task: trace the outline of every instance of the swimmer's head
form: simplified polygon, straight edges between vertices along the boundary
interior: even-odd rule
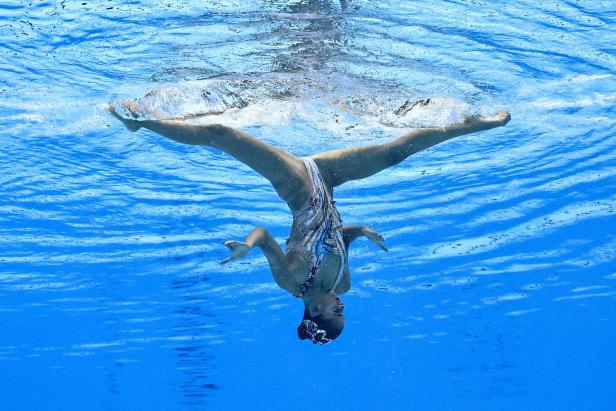
[[[321,295],[315,298],[310,302],[305,304],[303,319],[297,329],[299,339],[309,339],[316,344],[327,344],[339,336],[344,328],[344,314],[343,316],[344,305],[334,293],[329,292]]]

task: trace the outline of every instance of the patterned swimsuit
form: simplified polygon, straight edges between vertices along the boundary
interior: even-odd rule
[[[312,188],[312,192],[310,197],[303,207],[293,213],[293,227],[292,231],[301,233],[301,239],[287,246],[287,250],[300,251],[306,256],[311,265],[307,279],[300,287],[300,296],[306,293],[318,276],[318,272],[326,256],[332,254],[339,256],[340,260],[340,267],[331,290],[332,291],[338,286],[348,271],[347,255],[341,231],[341,219],[317,166],[311,158],[302,158],[308,172]]]

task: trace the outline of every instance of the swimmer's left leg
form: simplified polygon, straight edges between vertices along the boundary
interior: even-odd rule
[[[491,129],[502,126],[508,123],[510,119],[509,113],[502,112],[492,116],[471,117],[464,122],[441,129],[433,128],[417,129],[391,142],[385,144],[362,147],[355,147],[316,154],[312,157],[319,168],[325,180],[331,188],[352,180],[362,179],[377,173],[382,170],[399,163],[411,155],[435,145],[458,136]]]
[[[122,118],[110,107],[109,112],[118,119],[131,131],[136,131],[143,127],[170,139],[186,144],[208,146],[219,149],[245,164],[270,181],[280,197],[287,202],[291,210],[299,209],[303,205],[310,195],[308,174],[302,160],[284,150],[266,143],[240,130],[218,124],[206,125],[193,125],[177,120],[149,120],[139,121]]]

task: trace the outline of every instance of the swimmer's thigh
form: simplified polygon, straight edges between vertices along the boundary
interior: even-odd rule
[[[348,181],[366,178],[394,165],[400,162],[410,155],[401,145],[397,140],[392,142],[384,144],[361,147],[354,147],[321,153],[311,156],[319,168],[324,179],[329,186],[333,188],[342,184]]]
[[[301,207],[306,200],[309,194],[307,183],[309,178],[302,160],[287,151],[266,143],[240,130],[225,127],[216,133],[215,137],[210,139],[207,145],[221,150],[245,164],[270,181],[280,197],[290,205],[292,209]]]

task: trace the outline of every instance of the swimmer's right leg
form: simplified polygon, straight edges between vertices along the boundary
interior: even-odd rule
[[[362,179],[370,176],[401,162],[413,154],[456,137],[468,134],[491,129],[502,126],[508,123],[510,119],[509,113],[502,112],[491,116],[481,116],[468,118],[463,122],[443,128],[433,128],[417,129],[408,133],[401,137],[388,143],[370,146],[354,147],[321,153],[312,156],[328,184],[332,187],[338,186],[348,181]]]
[[[131,131],[137,131],[143,127],[175,141],[186,144],[210,146],[221,150],[247,165],[270,181],[281,198],[288,203],[292,210],[300,208],[305,202],[309,195],[307,187],[308,176],[303,162],[291,153],[263,142],[240,130],[218,124],[208,125],[192,125],[180,120],[149,120],[139,121],[122,118],[111,107],[108,111],[124,124]]]

